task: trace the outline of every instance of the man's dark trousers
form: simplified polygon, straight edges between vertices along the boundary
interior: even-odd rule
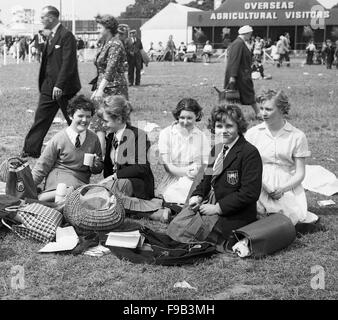
[[[34,123],[31,128],[26,137],[23,150],[27,152],[31,155],[38,157],[41,153],[41,150],[43,145],[43,141],[53,121],[55,116],[60,108],[69,126],[71,121],[67,113],[68,102],[73,96],[63,96],[57,100],[52,100],[52,91],[51,84],[48,78],[46,78],[43,83],[41,89],[38,106],[35,115]]]
[[[140,84],[141,76],[141,68],[138,67],[135,56],[129,59],[128,64],[128,80],[130,85],[134,84],[134,78],[135,72],[136,74],[135,85],[139,85]],[[136,72],[135,71],[136,69]]]

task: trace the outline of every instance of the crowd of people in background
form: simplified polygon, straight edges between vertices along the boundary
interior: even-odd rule
[[[151,61],[169,61],[173,62],[177,61],[192,62],[201,61],[205,64],[210,64],[212,56],[216,56],[214,48],[209,39],[202,43],[198,43],[193,40],[188,43],[182,42],[177,46],[174,41],[173,35],[170,35],[166,43],[160,41],[156,44],[151,41],[147,54]],[[291,42],[289,33],[283,33],[275,42],[270,38],[254,36],[248,41],[248,45],[252,53],[254,61],[261,65],[265,54],[269,54],[269,58],[273,60],[277,67],[281,67],[284,61],[286,66],[290,66],[290,62]],[[4,55],[4,44],[7,48],[7,53],[15,59],[19,58],[21,61],[25,61],[30,52],[33,61],[40,62],[44,43],[47,35],[45,30],[41,30],[32,37],[23,36],[17,37],[8,37],[0,39],[0,54]],[[321,44],[315,44],[314,40],[310,39],[305,48],[307,65],[326,65],[327,69],[331,69],[334,64],[338,69],[338,40],[334,42],[329,38]],[[86,49],[98,49],[100,46],[100,39],[84,39],[77,35],[77,54],[79,62],[84,62],[85,58],[84,53]],[[221,47],[225,50],[231,42],[229,38],[228,44]]]
[[[306,46],[306,52],[307,56],[306,60],[306,64],[311,65],[315,64],[316,65],[326,65],[327,69],[331,69],[334,64],[338,70],[338,40],[333,44],[332,40],[328,39],[324,42],[323,42],[321,46],[316,46],[312,38]]]

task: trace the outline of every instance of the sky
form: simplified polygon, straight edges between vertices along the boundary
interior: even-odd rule
[[[102,14],[110,14],[117,16],[122,12],[123,12],[128,5],[135,3],[135,0],[73,0],[75,4],[75,11],[77,19],[91,19],[99,13]],[[55,5],[58,9],[61,1],[62,3],[62,11],[63,15],[67,14],[66,18],[70,19],[72,11],[72,0],[0,0],[0,19],[6,24],[11,22],[11,8],[18,5],[25,8],[34,9],[36,12],[36,22],[39,22],[39,16],[42,7],[46,5]],[[332,7],[333,5],[338,3],[338,0],[318,0],[324,7]],[[192,0],[176,0],[178,3],[185,4]]]

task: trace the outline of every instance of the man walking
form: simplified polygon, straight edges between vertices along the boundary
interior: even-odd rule
[[[38,106],[33,124],[25,139],[23,150],[21,156],[38,158],[40,156],[44,138],[49,130],[55,116],[60,108],[68,124],[72,123],[66,112],[68,102],[81,88],[81,86],[78,72],[76,39],[71,32],[61,25],[59,21],[59,12],[55,7],[49,6],[43,7],[41,18],[42,23],[49,32],[42,54],[39,77],[39,88],[40,94]]]
[[[131,30],[130,32],[130,36],[126,41],[126,46],[128,65],[128,76],[129,84],[130,86],[134,85],[134,76],[135,78],[135,84],[136,86],[140,85],[141,77],[141,70],[143,65],[143,61],[141,52],[140,52],[143,48],[143,46],[141,40],[137,37],[136,36],[136,30]]]
[[[240,95],[240,100],[243,105],[251,105],[257,117],[258,117],[259,111],[256,102],[254,87],[251,74],[252,72],[251,65],[252,67],[252,53],[248,41],[250,40],[253,30],[250,26],[247,25],[240,28],[238,32],[239,36],[231,44],[228,49],[228,55],[226,71],[225,75],[224,88],[237,89]]]

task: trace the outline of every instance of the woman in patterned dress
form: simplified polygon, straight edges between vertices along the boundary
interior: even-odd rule
[[[126,31],[122,28],[120,31],[117,20],[113,16],[105,15],[96,19],[101,36],[103,41],[99,52],[94,63],[97,69],[97,76],[91,83],[93,86],[92,91],[93,89],[92,99],[99,101],[108,96],[123,95],[128,101],[128,90],[127,81],[124,74],[127,60],[124,45],[120,38],[119,33]],[[95,114],[90,128],[98,135],[101,143],[103,154],[105,154],[105,137],[106,133],[103,124],[102,119]]]

